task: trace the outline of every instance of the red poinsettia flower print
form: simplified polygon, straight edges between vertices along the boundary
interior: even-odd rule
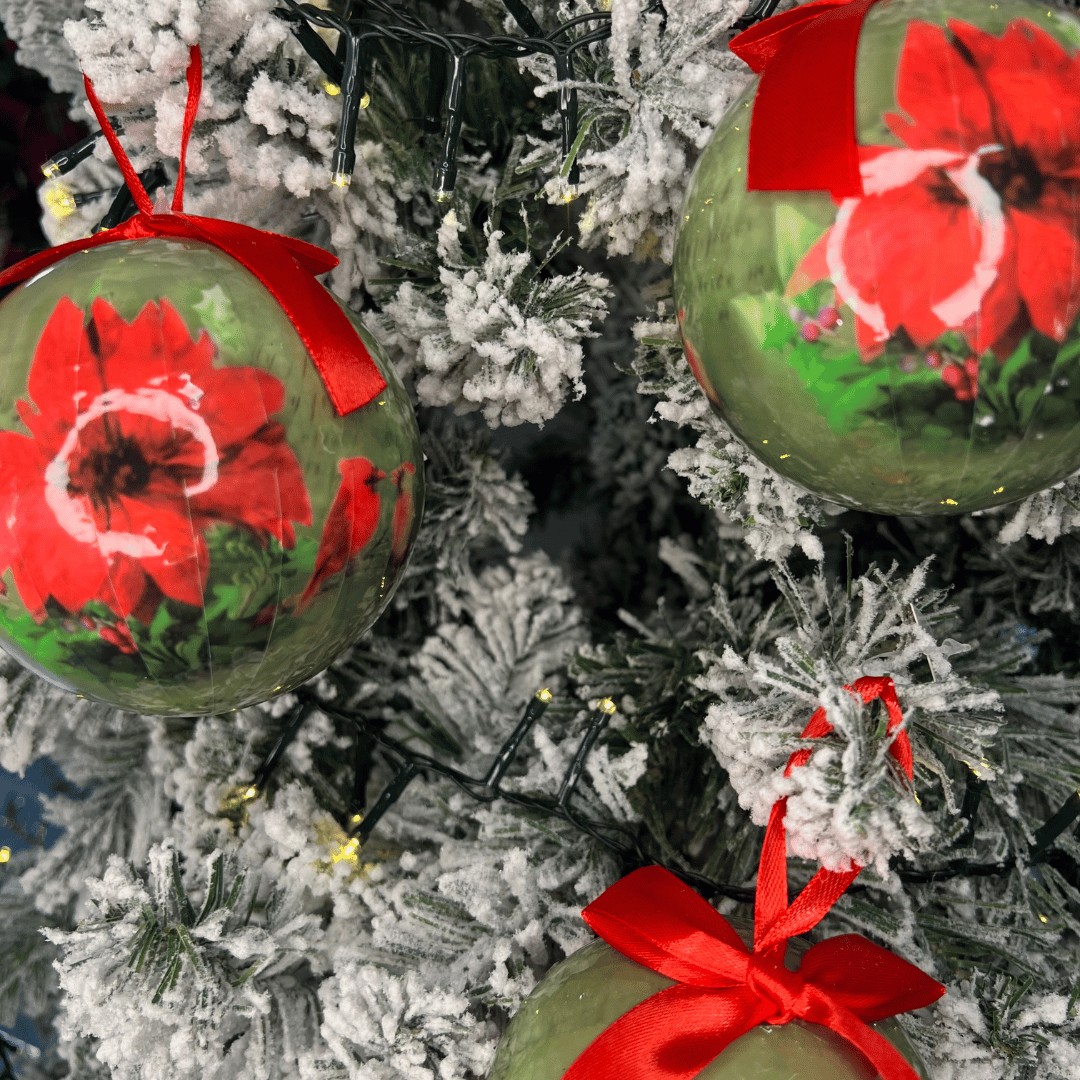
[[[43,619],[49,596],[71,613],[93,600],[106,604],[121,620],[133,615],[146,623],[164,596],[201,607],[210,561],[203,533],[215,522],[240,527],[290,548],[295,542],[292,523],[311,524],[310,506],[300,466],[285,441],[283,426],[270,418],[285,402],[281,381],[254,367],[214,368],[215,349],[205,331],[195,341],[169,302],[148,303],[130,325],[103,298],[93,301],[89,323],[75,303],[62,298],[42,331],[28,378],[29,401],[18,401],[19,414],[31,435],[0,431],[0,567],[11,567],[20,598],[37,619]]]
[[[948,30],[918,22],[909,24],[897,74],[897,102],[905,115],[890,114],[885,120],[906,146],[860,148],[864,196],[841,201],[835,223],[799,265],[786,292],[795,296],[811,282],[828,277],[855,313],[857,339],[864,359],[872,358],[900,327],[922,348],[947,330],[960,331],[978,353],[990,348],[1003,360],[1029,328],[1061,342],[1080,313],[1080,60],[1037,25],[1017,19],[1000,38],[960,21],[949,22]]]
[[[969,357],[961,363],[955,362],[942,367],[941,376],[942,381],[951,388],[957,401],[972,401],[978,396],[979,360],[974,357]]]
[[[297,612],[302,611],[319,594],[325,580],[349,568],[350,562],[369,542],[378,524],[382,505],[376,484],[386,476],[365,457],[342,459],[338,465],[342,480],[324,525],[311,578],[297,602]]]

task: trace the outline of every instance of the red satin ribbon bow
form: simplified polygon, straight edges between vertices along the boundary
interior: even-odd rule
[[[346,415],[374,399],[387,385],[348,317],[314,276],[336,267],[338,258],[307,242],[231,222],[182,213],[186,154],[201,95],[202,67],[200,47],[192,45],[187,73],[188,93],[182,133],[178,178],[170,213],[157,213],[100,105],[88,78],[83,76],[87,96],[140,212],[113,229],[33,255],[0,274],[0,288],[25,280],[72,254],[117,241],[150,238],[160,238],[199,241],[221,249],[253,273],[276,299],[302,339],[339,414]]]
[[[918,1075],[892,1044],[867,1024],[930,1004],[944,994],[946,988],[901,958],[857,935],[841,935],[813,945],[795,972],[783,963],[788,939],[815,927],[859,873],[860,866],[844,873],[820,869],[792,904],[788,903],[783,799],[773,808],[762,850],[756,895],[754,949],[749,951],[729,923],[704,900],[665,869],[655,866],[643,868],[617,882],[582,912],[591,929],[621,953],[677,983],[642,1002],[606,1029],[575,1061],[562,1080],[691,1080],[730,1044],[760,1023],[783,1024],[797,1018],[830,1028],[863,1054],[884,1080],[919,1080]],[[901,720],[892,679],[859,679],[850,688],[868,702],[880,696],[889,711],[892,731]],[[830,729],[819,709],[803,737],[823,735]],[[793,754],[786,771],[805,763],[808,750]],[[905,732],[896,732],[892,750],[902,739],[911,758]]]
[[[863,196],[855,124],[855,71],[858,43],[864,17],[876,0],[816,0],[767,19],[734,37],[730,49],[761,76],[754,103],[749,135],[748,190],[829,191],[835,199]]]

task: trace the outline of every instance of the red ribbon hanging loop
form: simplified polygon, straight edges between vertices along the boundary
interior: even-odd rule
[[[562,1080],[691,1080],[725,1048],[760,1023],[783,1024],[797,1018],[831,1028],[866,1057],[884,1080],[919,1080],[918,1075],[890,1042],[867,1024],[928,1005],[945,993],[945,988],[916,967],[858,935],[843,935],[817,943],[805,955],[797,972],[783,964],[788,939],[809,930],[823,918],[862,869],[839,872],[820,869],[792,904],[788,904],[784,799],[773,807],[761,855],[756,896],[754,948],[749,951],[727,920],[670,872],[655,866],[642,868],[616,883],[582,913],[594,932],[625,956],[677,982],[634,1007],[609,1027],[576,1059]],[[880,697],[890,714],[891,752],[910,779],[910,747],[891,678],[861,678],[847,688],[869,702]],[[815,713],[802,736],[806,738],[822,737],[830,731],[823,709]],[[810,750],[800,750],[791,756],[785,774],[806,763]]]
[[[858,43],[864,17],[876,0],[816,0],[767,19],[734,37],[730,49],[761,76],[754,102],[749,137],[747,190],[794,191],[827,190],[837,199],[863,196],[855,126],[855,72]]]
[[[248,269],[273,295],[303,341],[337,411],[343,416],[369,403],[387,387],[384,379],[346,314],[331,295],[314,277],[337,266],[338,258],[306,242],[232,222],[182,213],[187,148],[198,108],[202,82],[201,51],[192,45],[187,76],[188,94],[183,125],[178,176],[171,213],[158,214],[101,107],[89,79],[83,76],[88,99],[112,150],[139,212],[121,225],[91,237],[54,247],[24,260],[0,274],[0,287],[23,281],[72,254],[114,242],[150,238],[193,240],[216,247]]]

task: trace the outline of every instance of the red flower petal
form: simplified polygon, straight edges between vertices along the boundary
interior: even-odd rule
[[[32,439],[12,432],[0,432],[0,460],[6,466],[0,477],[0,553],[0,573],[11,567],[17,590],[27,609],[39,623],[46,617],[45,598],[37,590],[27,572],[20,547],[8,524],[13,517],[13,505],[20,489],[20,481],[33,476],[40,467],[40,455]]]
[[[220,469],[216,484],[206,492],[190,497],[190,510],[198,528],[203,528],[218,521],[253,530],[258,534],[273,536],[283,547],[290,548],[296,544],[291,522],[310,526],[312,519],[310,503],[299,464],[292,451],[284,441],[284,429],[275,422],[269,434],[279,436],[268,441],[252,440],[242,445],[236,454]]]
[[[194,534],[192,549],[184,558],[175,561],[169,556],[143,558],[139,560],[141,566],[165,596],[195,606],[202,606],[210,562],[205,540],[201,534]],[[132,606],[132,613],[138,610],[137,606]]]
[[[45,498],[45,485],[43,481],[23,489],[13,500],[10,506],[11,533],[23,562],[23,576],[16,570],[16,585],[23,602],[31,610],[34,597],[42,599],[51,595],[67,611],[76,612],[97,595],[107,578],[108,565],[97,546],[80,542],[58,525],[55,515]],[[24,596],[23,581],[29,586]]]
[[[64,297],[59,300],[38,341],[28,379],[28,392],[37,409],[22,401],[17,402],[20,417],[32,433],[44,453],[51,458],[59,448],[67,432],[75,421],[78,393],[82,392],[92,398],[101,392],[102,387],[95,364],[87,349],[83,313],[69,298]]]
[[[297,611],[303,610],[317,594],[326,579],[346,569],[349,562],[369,541],[377,526],[381,507],[379,494],[374,485],[386,475],[375,468],[369,459],[362,457],[341,460],[338,466],[343,478],[324,525],[312,576],[297,604]]]
[[[283,407],[285,395],[284,386],[276,377],[261,369],[245,367],[218,369],[204,377],[199,387],[206,392],[197,410],[214,431],[217,444],[223,447],[252,438],[265,426],[271,422],[271,416]]]
[[[795,269],[785,288],[784,297],[791,300],[804,292],[817,282],[828,279],[830,275],[826,256],[829,233],[828,230],[806,253]]]
[[[169,384],[170,379],[185,373],[196,385],[200,378],[211,372],[215,347],[204,329],[194,341],[180,316],[166,299],[157,304],[149,301],[130,325],[104,300],[99,298],[91,306],[93,334],[97,344],[95,351],[100,358],[105,389],[136,392],[144,388],[157,386],[175,392],[180,388]]]
[[[108,606],[124,618],[133,617],[147,625],[151,621],[162,599],[162,592],[147,575],[139,560],[126,557],[116,557],[108,567],[107,576],[98,595],[93,599]]]
[[[999,38],[965,22],[950,21],[949,29],[973,58],[995,109],[993,136],[983,142],[1027,148],[1042,173],[1080,177],[1080,158],[1076,152],[1080,144],[1080,58],[1069,53],[1060,42],[1038,26],[1026,20],[1014,20]]]
[[[978,353],[993,348],[1001,361],[1011,354],[1015,345],[1002,352],[1003,343],[1014,339],[1018,327],[1029,328],[1017,283],[1017,245],[1011,219],[1006,237],[1005,251],[997,268],[996,278],[983,297],[979,309],[955,328],[961,330],[972,348]]]
[[[877,149],[878,153],[863,165],[867,196],[844,201],[826,241],[826,262],[840,298],[852,308],[860,325],[856,329],[864,349],[872,343],[881,343],[902,326],[917,346],[928,345],[946,329],[960,327],[992,283],[1001,257],[991,259],[981,279],[977,273],[988,234],[953,179],[959,170],[940,166],[919,169],[925,159],[960,166],[960,161],[943,153]],[[1004,223],[998,220],[998,246],[1003,249],[1007,241]]]
[[[127,624],[118,620],[112,627],[104,626],[99,628],[99,635],[102,639],[116,647],[123,654],[136,654],[138,650]]]
[[[1059,342],[1063,340],[1080,312],[1080,242],[1077,234],[1080,229],[1080,207],[1073,204],[1070,194],[1059,185],[1048,182],[1042,201],[1026,210],[1013,210],[1010,216],[1017,238],[1016,272],[1018,289],[1025,302],[1031,322],[1037,330]]]
[[[988,97],[977,76],[958,49],[950,41],[944,29],[921,22],[910,22],[897,70],[896,83],[897,103],[910,120],[899,114],[887,114],[886,121],[890,129],[909,147],[915,149],[941,148],[968,154],[996,141]]]

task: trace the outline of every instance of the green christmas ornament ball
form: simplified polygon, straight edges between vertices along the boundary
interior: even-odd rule
[[[0,305],[0,646],[47,680],[80,695],[151,715],[196,715],[237,709],[293,688],[325,667],[375,621],[395,590],[418,529],[424,489],[418,429],[408,397],[377,341],[347,312],[387,386],[373,401],[344,417],[338,415],[300,336],[274,297],[248,269],[215,247],[191,241],[148,239],[111,243],[69,256],[13,291]]]
[[[488,1080],[558,1080],[602,1031],[639,1003],[675,982],[621,955],[599,939],[554,966],[513,1018],[499,1046]],[[698,1074],[697,1080],[875,1080],[878,1072],[840,1036],[821,1026],[795,1021],[781,1026],[760,1025],[732,1043]],[[894,1044],[921,1077],[927,1075],[900,1024],[893,1018],[869,1025]],[[800,941],[793,941],[789,947],[798,956],[808,947]]]
[[[749,449],[774,470],[825,498],[853,508],[892,514],[963,513],[1006,503],[1046,488],[1080,467],[1080,206],[1073,194],[1080,161],[1080,24],[1072,13],[1015,0],[886,0],[869,8],[861,33],[853,81],[863,196],[836,200],[826,192],[746,191],[748,141],[757,82],[735,104],[703,152],[690,181],[674,253],[674,296],[687,358],[715,409]]]

